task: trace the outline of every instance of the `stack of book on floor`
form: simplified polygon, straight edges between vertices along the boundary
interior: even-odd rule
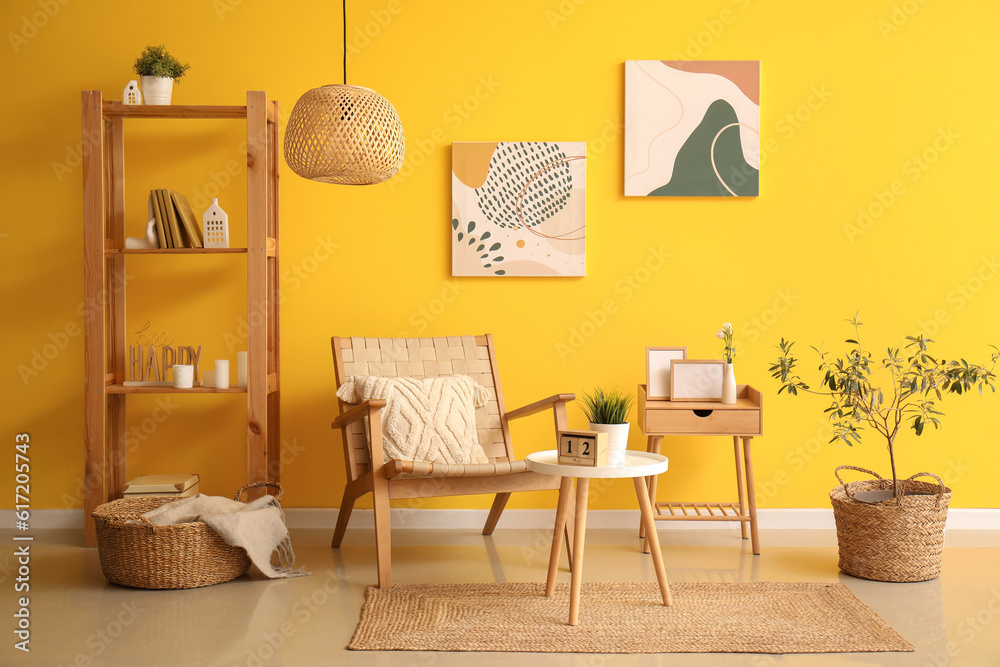
[[[182,194],[166,189],[155,189],[150,192],[149,201],[149,217],[154,220],[160,248],[203,248],[204,244],[201,228],[186,197]]]
[[[151,497],[168,497],[179,498],[192,496],[199,493],[199,484],[200,478],[198,474],[155,474],[153,475],[142,475],[126,483],[124,493],[124,498]]]

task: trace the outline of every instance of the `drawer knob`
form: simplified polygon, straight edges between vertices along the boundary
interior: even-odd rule
[[[696,416],[702,418],[709,417],[714,411],[710,409],[695,409],[693,411]]]

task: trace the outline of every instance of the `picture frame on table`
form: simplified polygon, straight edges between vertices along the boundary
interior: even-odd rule
[[[676,360],[683,360],[687,358],[687,347],[646,347],[646,391],[648,400],[671,400],[671,361]]]
[[[722,389],[725,365],[725,360],[681,360],[673,359],[671,363],[671,401],[682,401],[721,402],[722,398]]]

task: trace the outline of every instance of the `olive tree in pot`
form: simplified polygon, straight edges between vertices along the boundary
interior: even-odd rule
[[[624,466],[629,430],[628,415],[634,403],[634,396],[621,392],[617,389],[606,390],[599,387],[591,394],[586,394],[582,400],[582,409],[587,417],[591,431],[608,432],[608,466]]]
[[[145,104],[156,105],[169,105],[171,101],[173,83],[175,79],[180,79],[189,68],[189,64],[182,64],[162,46],[147,46],[137,58],[133,67],[136,74],[140,75],[142,92]]]
[[[887,445],[892,482],[868,470],[842,465],[835,472],[841,484],[830,493],[837,525],[841,570],[854,576],[881,581],[924,581],[939,576],[944,525],[951,492],[936,475],[922,472],[902,481],[898,476],[895,446],[898,434],[909,427],[919,437],[929,425],[939,429],[941,415],[936,403],[946,394],[963,394],[988,387],[995,392],[993,371],[1000,356],[996,347],[989,366],[958,360],[937,359],[928,352],[932,340],[920,335],[907,337],[903,348],[890,348],[879,365],[860,341],[860,322],[857,315],[849,321],[856,334],[845,342],[852,347],[838,357],[814,347],[820,359],[818,371],[822,374],[818,389],[811,388],[795,371],[798,360],[793,354],[793,341],[780,340],[780,357],[769,368],[773,377],[782,383],[777,393],[821,395],[830,399],[825,409],[834,429],[830,442],[861,443],[863,429],[868,428]],[[877,479],[845,483],[839,478],[842,469],[851,469],[870,474]],[[919,477],[934,477],[938,484],[915,480]]]

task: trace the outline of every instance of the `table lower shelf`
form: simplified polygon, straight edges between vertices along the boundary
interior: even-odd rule
[[[655,513],[653,518],[657,521],[724,521],[751,522],[751,517],[747,514],[742,513],[739,504],[735,502],[658,502],[654,504]]]

